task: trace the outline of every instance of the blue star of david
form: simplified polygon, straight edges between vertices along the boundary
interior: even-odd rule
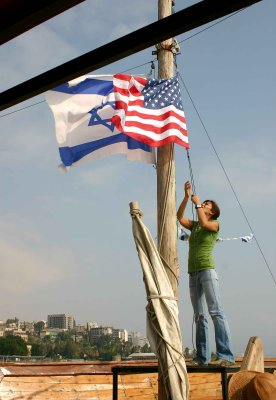
[[[88,113],[92,114],[88,124],[88,126],[94,125],[93,126],[99,125],[103,125],[107,128],[113,132],[115,128],[114,124],[110,122],[110,120],[109,118],[105,119],[102,119],[98,113],[98,111],[109,105],[110,106],[114,109],[115,109],[115,102],[113,101],[107,101],[106,103],[102,102],[102,104],[98,106],[91,109]]]

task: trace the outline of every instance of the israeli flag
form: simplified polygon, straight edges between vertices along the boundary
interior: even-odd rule
[[[90,161],[98,159],[108,155],[118,153],[125,154],[128,160],[135,160],[155,164],[155,155],[154,151],[151,147],[128,136],[118,130],[110,121],[115,111],[115,102],[112,75],[100,76],[86,75],[61,85],[51,90],[46,93],[46,100],[54,115],[56,135],[61,159],[64,167],[69,168],[73,165],[77,165],[85,161]]]

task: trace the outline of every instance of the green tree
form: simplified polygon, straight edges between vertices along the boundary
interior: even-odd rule
[[[53,357],[55,353],[54,352],[54,345],[53,341],[52,341],[50,336],[45,336],[42,340],[41,345],[42,343],[41,351],[42,349],[42,354],[39,355],[44,355],[51,358]]]
[[[141,347],[139,346],[133,346],[132,344],[131,349],[131,353],[137,353],[141,351]]]
[[[39,321],[35,323],[34,324],[34,331],[39,334],[40,334],[40,333],[45,327],[45,322],[43,321]]]
[[[66,332],[62,332],[58,333],[57,338],[56,336],[56,341],[62,341],[60,342],[65,341],[71,339],[74,335],[75,334],[71,331],[64,331]]]
[[[141,347],[141,352],[144,353],[150,353],[152,352],[151,347],[147,344],[149,343],[145,343],[144,346]]]
[[[0,338],[0,354],[5,355],[12,355],[25,356],[29,353],[28,352],[27,346],[25,342],[21,337],[9,335],[10,336]]]
[[[46,354],[43,354],[42,345],[41,343],[33,343],[31,349],[31,355],[34,356],[41,356]]]
[[[20,320],[16,317],[13,319],[7,319],[6,323],[7,325],[15,323],[16,325],[19,321]]]
[[[131,342],[127,341],[128,342],[123,342],[123,357],[126,357],[133,353],[139,352],[141,351],[141,347],[139,346],[133,346],[133,344]]]
[[[121,354],[122,347],[122,344],[119,338],[113,338],[109,335],[104,335],[99,338],[92,344],[95,344],[98,350],[100,359],[107,361],[111,361],[114,355]]]
[[[82,353],[81,355],[83,358],[85,354],[87,357],[87,359],[93,360],[98,359],[99,355],[99,353],[96,345],[91,345],[88,340],[84,340],[82,343]]]
[[[65,342],[62,352],[59,353],[65,358],[69,359],[80,358],[81,354],[81,350],[80,346],[71,339],[70,339]]]

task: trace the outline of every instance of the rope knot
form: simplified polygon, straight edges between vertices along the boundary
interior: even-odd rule
[[[173,300],[178,301],[178,298],[177,297],[173,297],[164,295],[151,295],[147,296],[148,301],[149,300],[156,299],[162,299]]]
[[[180,53],[180,47],[176,39],[173,38],[171,42],[168,42],[168,40],[161,43],[159,43],[155,45],[156,49],[156,52],[153,53],[158,55],[158,54],[160,50],[164,50],[172,52],[174,55]]]
[[[137,216],[142,217],[143,215],[142,211],[139,209],[131,209],[130,214],[132,218],[135,218]]]

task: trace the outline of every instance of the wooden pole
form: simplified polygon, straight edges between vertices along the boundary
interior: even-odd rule
[[[172,143],[157,149],[157,202],[158,248],[172,286],[175,296],[178,297],[178,282],[177,280],[179,267],[178,266],[177,242],[175,184],[175,176],[174,147]],[[174,76],[173,58],[173,54],[171,50],[172,39],[169,39],[158,45],[158,78],[170,78]],[[172,0],[158,0],[158,20],[168,16],[172,14]],[[168,400],[163,383],[160,378],[159,372],[158,400]]]

